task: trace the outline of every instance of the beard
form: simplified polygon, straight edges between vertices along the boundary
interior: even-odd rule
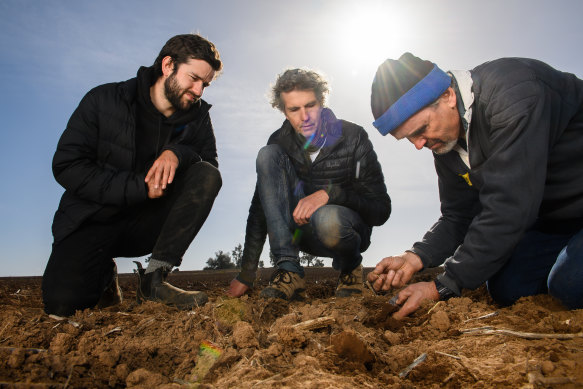
[[[182,89],[179,84],[177,80],[174,72],[165,80],[164,84],[164,88],[165,96],[174,108],[179,111],[186,111],[190,109],[201,97],[196,95],[194,100],[189,99],[184,102],[183,97],[186,93],[192,95],[188,90]]]
[[[438,155],[442,155],[447,153],[454,149],[457,143],[457,140],[452,140],[443,142],[442,141],[443,145],[435,150],[431,150],[434,151],[432,152]]]

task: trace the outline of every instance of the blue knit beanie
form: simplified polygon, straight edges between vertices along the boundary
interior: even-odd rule
[[[450,86],[451,80],[450,76],[435,65],[429,61],[423,60],[409,53],[405,53],[397,60],[388,59],[379,66],[372,84],[371,93],[371,108],[375,120],[373,124],[383,136],[394,130],[420,110],[435,101]]]

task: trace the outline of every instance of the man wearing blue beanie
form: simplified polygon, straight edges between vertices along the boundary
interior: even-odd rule
[[[510,305],[522,296],[549,293],[571,310],[583,307],[583,81],[572,74],[559,71],[540,61],[522,58],[504,58],[485,63],[469,71],[443,71],[432,63],[405,52],[398,60],[388,59],[379,66],[372,86],[371,105],[376,127],[382,135],[390,134],[398,140],[406,138],[419,150],[426,147],[432,150],[438,179],[442,215],[421,240],[403,254],[384,258],[367,277],[375,289],[384,291],[405,286],[416,272],[426,268],[444,265],[445,271],[432,282],[413,283],[398,293],[397,303],[403,307],[393,315],[399,319],[414,312],[424,299],[441,300],[460,295],[463,289],[474,289],[486,282],[490,294],[500,305]]]

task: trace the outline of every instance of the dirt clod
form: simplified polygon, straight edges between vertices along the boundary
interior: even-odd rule
[[[441,331],[447,331],[450,327],[451,323],[449,318],[446,312],[442,311],[438,311],[434,313],[433,313],[431,317],[430,322],[431,326]]]
[[[162,375],[158,373],[155,373],[143,368],[141,368],[130,373],[126,379],[126,385],[129,387],[137,386],[148,387],[158,387],[169,382],[167,378]]]
[[[233,331],[233,339],[235,344],[239,349],[250,347],[259,347],[259,343],[256,336],[255,332],[250,324],[246,322],[240,321],[235,324]]]
[[[337,354],[343,357],[365,364],[372,361],[374,358],[367,346],[359,336],[353,330],[346,330],[331,337],[331,342]]]
[[[401,343],[401,336],[397,333],[388,330],[383,333],[383,339],[390,345],[396,345]]]
[[[494,304],[483,287],[444,302],[426,302],[412,317],[399,321],[391,318],[397,307],[388,303],[394,292],[386,296],[377,296],[368,291],[362,296],[336,298],[333,293],[339,274],[330,268],[306,268],[307,300],[293,302],[260,298],[259,293],[267,284],[271,269],[260,271],[257,288],[241,299],[227,299],[223,292],[236,273],[232,271],[171,273],[167,280],[175,286],[189,290],[203,290],[210,298],[205,306],[186,311],[152,302],[137,305],[135,298],[136,280],[134,274],[120,274],[120,282],[125,300],[122,304],[104,310],[87,309],[63,320],[56,320],[43,313],[39,277],[0,279],[0,387],[112,388],[231,388],[254,389],[281,388],[506,388],[549,387],[563,389],[583,387],[583,337],[558,340],[551,336],[578,333],[583,327],[583,310],[567,310],[546,294],[523,298],[511,307],[501,307]],[[480,327],[543,334],[548,338],[528,339],[501,333],[484,333]],[[428,357],[402,378],[398,375],[423,353]],[[301,326],[330,317],[324,326]],[[414,280],[430,280],[435,274],[425,272]]]

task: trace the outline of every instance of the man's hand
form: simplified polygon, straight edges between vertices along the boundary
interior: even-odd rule
[[[156,199],[162,197],[164,194],[164,190],[161,188],[154,188],[154,185],[150,183],[147,183],[148,189],[148,198],[151,199]]]
[[[149,191],[148,196],[151,198],[158,198],[156,197],[150,197],[150,193],[158,189],[165,190],[168,184],[171,184],[174,178],[179,162],[177,157],[171,150],[165,150],[155,161],[149,170],[144,181],[148,184]]]
[[[230,284],[230,287],[226,294],[231,297],[239,297],[246,293],[250,288],[236,279],[233,279]]]
[[[367,278],[375,290],[380,290],[387,291],[393,288],[399,288],[407,284],[415,273],[421,270],[423,267],[422,261],[418,255],[411,252],[406,252],[397,256],[387,257],[380,261],[372,272],[368,274]]]
[[[310,195],[305,197],[299,201],[292,215],[297,225],[303,225],[308,223],[313,213],[318,209],[323,206],[327,204],[329,197],[325,190],[320,190]]]
[[[439,301],[439,295],[434,282],[418,282],[410,285],[398,293],[398,297],[396,301],[397,304],[403,306],[391,316],[399,321],[400,320],[416,311],[424,300],[428,300]]]

